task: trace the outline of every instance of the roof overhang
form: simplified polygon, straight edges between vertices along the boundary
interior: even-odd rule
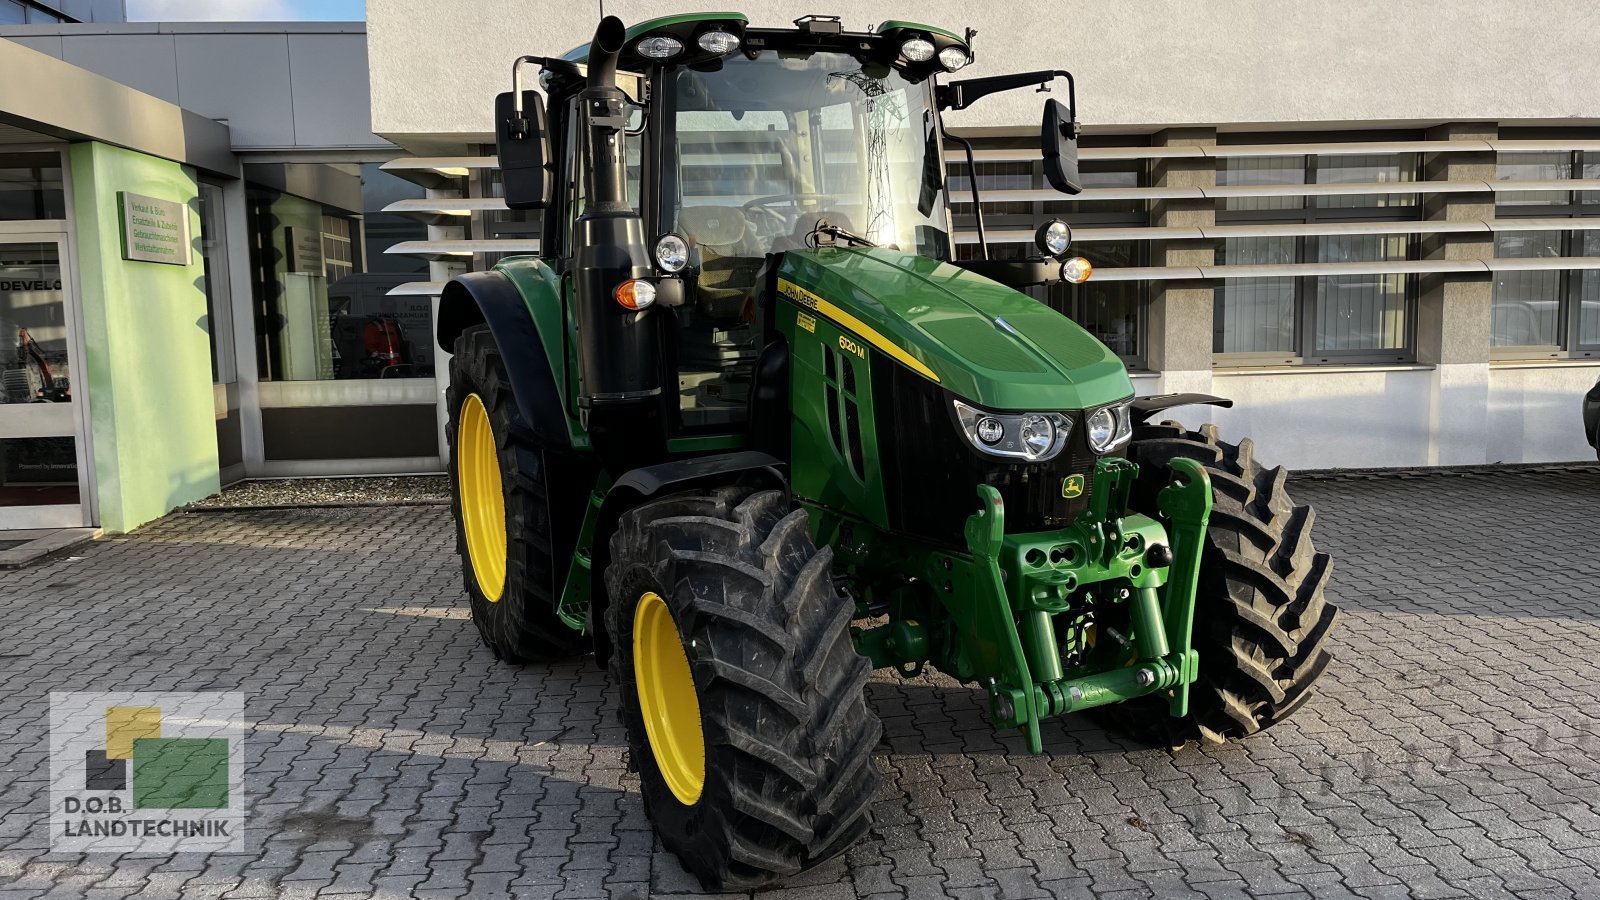
[[[203,171],[238,178],[240,165],[232,149],[227,125],[14,42],[0,38],[0,122],[66,141],[94,140],[186,164]]]

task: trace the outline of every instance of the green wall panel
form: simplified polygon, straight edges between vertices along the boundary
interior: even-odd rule
[[[194,172],[173,162],[104,144],[89,142],[73,144],[70,153],[79,290],[82,301],[90,420],[101,528],[113,534],[128,531],[219,489],[219,466],[211,379],[207,313],[199,245],[200,222]],[[193,259],[188,267],[121,259],[118,191],[127,191],[183,203],[189,208]]]

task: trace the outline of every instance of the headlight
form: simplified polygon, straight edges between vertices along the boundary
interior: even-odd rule
[[[1071,244],[1071,228],[1063,221],[1056,219],[1041,226],[1036,232],[1035,238],[1036,244],[1041,251],[1050,257],[1058,259],[1064,257]]]
[[[696,41],[702,49],[708,52],[718,54],[727,54],[738,48],[740,44],[739,38],[733,34],[720,30],[713,30],[702,33]]]
[[[665,59],[675,55],[682,51],[683,47],[682,42],[675,37],[658,35],[644,38],[635,45],[635,49],[638,55],[651,59]]]
[[[952,46],[938,52],[938,58],[942,66],[948,71],[953,72],[962,68],[970,62],[970,58],[967,52],[959,47]]]
[[[1054,412],[1032,413],[1004,413],[987,411],[956,400],[954,407],[963,430],[974,448],[989,455],[1028,462],[1046,461],[1058,455],[1064,447],[1072,427],[1072,420],[1066,415]]]
[[[1103,454],[1112,450],[1124,443],[1131,437],[1131,427],[1130,400],[1119,404],[1100,408],[1089,415],[1087,419],[1087,436],[1089,445],[1094,452]]]
[[[669,233],[659,238],[655,246],[655,258],[658,265],[663,271],[670,273],[677,273],[684,268],[688,260],[688,247],[684,238],[676,234]]]
[[[904,42],[901,46],[901,53],[909,62],[925,62],[933,58],[935,54],[934,45],[929,41],[922,38],[913,38]]]

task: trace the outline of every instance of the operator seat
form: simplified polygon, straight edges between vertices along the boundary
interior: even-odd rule
[[[695,303],[698,312],[712,319],[730,319],[740,317],[756,287],[758,271],[763,261],[762,255],[748,255],[749,222],[741,208],[726,206],[698,206],[681,208],[677,220],[685,235],[700,251],[701,264],[696,282]]]

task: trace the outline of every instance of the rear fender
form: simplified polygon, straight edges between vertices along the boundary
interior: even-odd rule
[[[522,418],[542,444],[550,448],[567,449],[574,446],[573,430],[566,413],[561,390],[562,370],[555,365],[529,307],[536,304],[560,309],[559,280],[542,264],[538,264],[550,277],[520,279],[520,286],[499,269],[457,276],[448,283],[441,294],[437,334],[438,346],[450,353],[463,330],[478,324],[487,324],[500,349]],[[530,290],[541,295],[524,298],[523,290]]]
[[[656,496],[696,488],[721,486],[742,481],[767,489],[789,491],[786,466],[782,461],[766,453],[748,450],[678,460],[637,468],[624,473],[610,488],[600,508],[592,551],[592,585],[588,627],[593,638],[596,660],[603,667],[609,659],[613,645],[605,626],[609,596],[602,579],[610,561],[610,537],[623,513]]]

